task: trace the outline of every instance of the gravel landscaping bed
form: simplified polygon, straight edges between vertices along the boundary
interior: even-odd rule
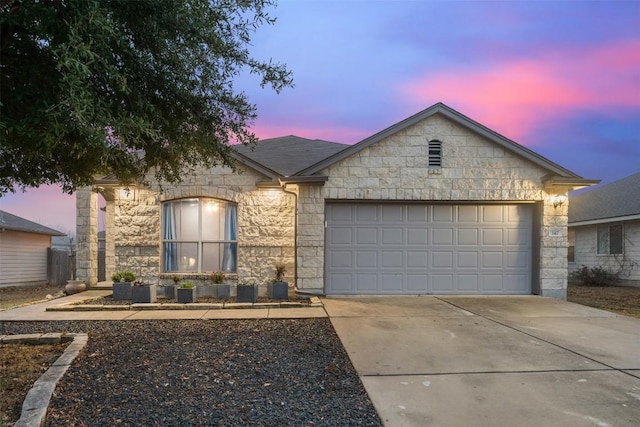
[[[89,332],[90,341],[60,382],[52,398],[45,426],[89,425],[162,426],[168,425],[195,426],[382,426],[378,416],[328,319],[309,319],[114,321],[16,322],[0,323],[0,334],[48,332]]]

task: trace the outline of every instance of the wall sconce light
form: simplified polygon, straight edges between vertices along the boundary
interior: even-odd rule
[[[554,208],[560,207],[566,202],[567,198],[567,196],[565,195],[556,195],[553,199],[553,204]]]

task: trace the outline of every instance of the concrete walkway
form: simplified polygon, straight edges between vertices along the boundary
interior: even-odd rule
[[[324,299],[325,308],[332,322],[384,423],[388,426],[576,426],[640,426],[640,320],[578,305],[535,296],[521,297],[389,297]]]

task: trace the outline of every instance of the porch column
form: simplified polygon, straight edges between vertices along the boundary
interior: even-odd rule
[[[79,280],[84,280],[87,285],[94,286],[97,284],[98,274],[98,239],[97,233],[98,211],[98,194],[93,191],[91,187],[84,187],[77,190],[76,195],[76,278]]]

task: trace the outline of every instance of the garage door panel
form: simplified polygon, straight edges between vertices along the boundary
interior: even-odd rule
[[[496,246],[503,246],[505,242],[504,241],[504,233],[503,229],[498,229],[493,228],[489,229],[482,229],[482,244],[485,246],[493,245]]]
[[[352,234],[352,229],[345,227],[336,227],[329,230],[328,236],[329,244],[334,246],[339,245],[350,245],[353,243]]]
[[[342,251],[336,250],[331,253],[329,260],[329,266],[332,270],[334,269],[351,268],[353,265],[352,258],[353,260],[353,255],[351,251]]]
[[[382,268],[404,268],[403,255],[406,253],[402,251],[381,251],[382,259]]]
[[[334,294],[531,294],[532,242],[532,205],[460,205],[397,203],[327,203],[326,264],[326,293]]]
[[[404,245],[404,229],[400,228],[382,228],[382,245]]]
[[[476,274],[471,275],[459,274],[457,277],[458,286],[457,289],[459,291],[464,291],[470,293],[476,293],[479,289],[479,284],[478,275]]]
[[[457,206],[458,215],[457,216],[459,223],[474,223],[474,224],[478,222],[479,218],[478,206],[466,205]]]
[[[432,274],[431,276],[432,288],[435,293],[453,293],[454,289],[453,285],[454,281],[453,278],[453,274]]]
[[[443,245],[453,245],[454,228],[433,228],[432,231],[432,243],[434,246]]]
[[[356,222],[378,222],[378,206],[374,204],[361,204],[356,206]]]
[[[380,278],[381,280],[381,290],[386,293],[402,293],[403,289],[403,279],[402,274],[398,273],[393,274],[381,274]]]
[[[355,245],[378,245],[378,229],[374,227],[369,227],[367,228],[362,227],[356,228],[355,237]]]
[[[408,251],[407,254],[407,265],[406,265],[408,269],[415,268],[426,269],[428,266],[428,259],[429,253],[426,251]]]
[[[382,222],[401,222],[403,219],[403,215],[404,213],[402,205],[393,205],[389,204],[391,205],[386,205],[382,206]]]
[[[426,293],[428,289],[428,276],[425,274],[407,274],[406,278],[407,288],[407,292],[418,293]]]
[[[454,267],[454,251],[432,251],[432,268],[436,269],[441,268],[450,269]]]
[[[377,275],[375,274],[359,273],[354,276],[356,283],[356,288],[358,292],[365,293],[369,293],[369,291],[377,291]]]
[[[433,223],[443,222],[450,223],[453,221],[453,206],[449,205],[435,205],[431,208],[433,208]]]
[[[503,252],[490,252],[486,251],[482,253],[482,268],[503,268],[504,265],[503,260]]]
[[[356,263],[356,268],[361,268],[378,269],[378,251],[359,251],[355,253]]]
[[[457,245],[478,245],[478,230],[475,228],[471,229],[467,228],[459,228],[457,231]]]
[[[479,265],[479,256],[478,252],[472,251],[459,251],[455,254],[457,254],[457,262],[456,264],[457,268],[467,268],[478,269]]]
[[[407,222],[416,222],[423,223],[427,222],[428,218],[428,206],[424,205],[408,205],[407,210]]]
[[[407,244],[410,245],[423,245],[423,246],[428,244],[428,228],[407,228]]]
[[[503,223],[505,220],[504,210],[503,206],[499,206],[495,205],[495,206],[482,206],[483,218],[483,223]]]

